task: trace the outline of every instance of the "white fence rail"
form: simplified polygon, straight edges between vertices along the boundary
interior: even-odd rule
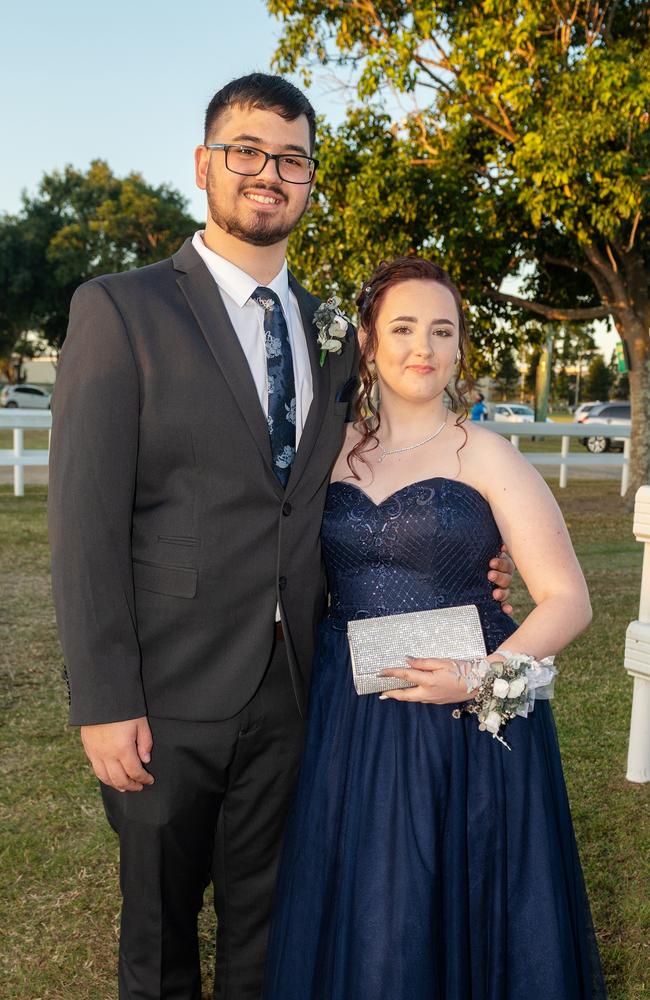
[[[584,467],[621,468],[621,496],[627,492],[629,477],[630,428],[626,425],[610,424],[544,423],[517,423],[486,421],[482,425],[510,438],[514,446],[519,448],[521,438],[561,438],[561,452],[525,452],[526,457],[534,466],[559,468],[559,484],[562,489],[567,485],[569,467]],[[24,495],[24,466],[48,466],[49,450],[24,449],[24,429],[51,429],[51,412],[42,410],[2,409],[0,413],[0,429],[13,429],[13,449],[0,449],[0,466],[14,466],[14,492],[16,496]],[[570,439],[587,436],[622,437],[625,441],[623,454],[613,453],[592,454],[587,452],[580,454],[570,452]]]
[[[510,438],[512,444],[519,449],[521,438],[530,437],[538,438],[561,437],[560,453],[525,452],[525,457],[536,466],[559,466],[559,486],[564,489],[567,485],[569,466],[584,467],[621,468],[621,497],[626,494],[629,482],[630,430],[628,425],[612,423],[592,423],[585,425],[577,423],[556,423],[537,422],[525,423],[485,421],[482,425]],[[573,453],[569,451],[571,438],[582,439],[591,437],[624,438],[623,453]]]
[[[0,411],[0,429],[6,429],[13,430],[13,449],[0,449],[0,466],[13,466],[14,486],[14,496],[24,496],[24,472],[25,466],[47,466],[49,461],[49,449],[24,449],[24,430],[29,429],[46,429],[51,430],[51,412],[43,410],[36,410],[5,408]]]

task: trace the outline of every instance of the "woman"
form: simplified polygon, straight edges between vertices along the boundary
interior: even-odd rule
[[[386,672],[416,686],[360,697],[354,691],[346,629],[349,620],[466,604],[477,605],[490,662],[503,662],[509,653],[527,653],[538,660],[557,653],[588,625],[591,614],[587,589],[558,507],[540,475],[507,441],[463,417],[468,340],[458,291],[440,267],[416,257],[381,264],[359,297],[362,390],[356,423],[350,426],[329,487],[322,534],[331,592],[330,615],[322,625],[315,662],[305,754],[279,877],[267,972],[266,1000],[589,1000],[606,996],[570,816],[550,702],[538,700],[528,718],[514,717],[501,732],[510,749],[478,727],[476,715],[459,711],[477,696],[477,682],[467,680],[468,666],[447,660],[413,660],[411,667]],[[536,604],[519,627],[493,601],[482,569],[504,540]],[[444,404],[449,385],[454,387],[456,416]]]

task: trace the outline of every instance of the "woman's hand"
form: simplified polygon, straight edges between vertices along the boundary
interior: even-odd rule
[[[413,665],[410,669],[388,669],[381,671],[380,676],[395,677],[418,684],[414,687],[384,691],[380,696],[381,699],[390,699],[398,701],[419,702],[435,704],[447,704],[470,700],[474,697],[474,692],[468,692],[466,682],[454,661],[450,659],[431,659],[406,657],[407,662]]]

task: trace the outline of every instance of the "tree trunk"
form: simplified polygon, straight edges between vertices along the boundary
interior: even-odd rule
[[[627,344],[630,357],[630,367],[629,378],[632,415],[630,471],[630,484],[626,498],[626,506],[628,510],[633,509],[636,492],[640,486],[650,484],[650,343],[648,326],[638,319],[631,330],[625,328],[627,324],[621,323],[616,324],[620,334]]]

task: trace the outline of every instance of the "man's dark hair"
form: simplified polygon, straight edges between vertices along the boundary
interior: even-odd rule
[[[304,114],[308,119],[310,138],[310,153],[314,148],[316,128],[316,117],[313,107],[305,95],[295,86],[281,77],[260,73],[253,73],[234,80],[227,84],[214,95],[208,106],[205,117],[205,143],[211,138],[212,131],[219,116],[230,107],[256,108],[273,111],[290,122]]]

